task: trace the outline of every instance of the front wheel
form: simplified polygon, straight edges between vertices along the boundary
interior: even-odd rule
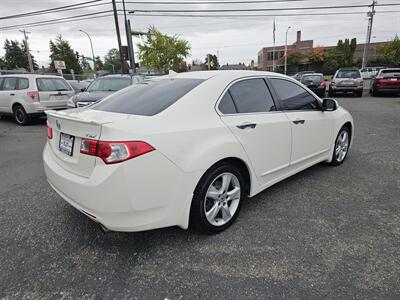
[[[337,136],[335,143],[333,155],[331,163],[331,165],[336,166],[342,164],[347,156],[350,143],[350,130],[346,127],[342,127]]]
[[[229,227],[235,220],[240,210],[241,202],[245,196],[244,185],[245,187],[243,176],[239,170],[231,164],[224,163],[213,167],[205,173],[196,187],[193,197],[190,214],[190,225],[200,231],[208,233],[214,233],[222,231]]]

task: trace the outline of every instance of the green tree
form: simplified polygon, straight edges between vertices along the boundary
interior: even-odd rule
[[[332,48],[327,51],[325,57],[325,61],[323,67],[323,71],[328,74],[332,74],[339,68],[343,66],[345,61],[345,57],[344,53],[336,48]]]
[[[4,60],[1,58],[0,59],[0,69],[2,69],[6,68],[6,64]]]
[[[24,43],[20,43],[15,40],[11,40],[6,39],[4,43],[5,56],[4,57],[4,63],[5,67],[9,69],[24,68],[29,71],[29,65],[27,53]],[[38,70],[38,66],[35,60],[33,55],[31,55],[34,70]]]
[[[104,70],[103,69],[104,66],[102,61],[98,55],[96,58],[95,56],[95,67],[96,71]]]
[[[75,74],[79,74],[83,71],[79,63],[79,60],[76,54],[67,40],[63,39],[61,35],[57,35],[55,41],[50,40],[49,45],[51,54],[50,55],[51,61],[50,68],[55,71],[54,60],[60,60],[65,62],[66,66],[66,70],[63,70],[64,73],[70,74],[70,70],[73,69]]]
[[[326,54],[326,50],[324,48],[320,47],[315,47],[309,55],[308,58],[311,63],[317,65],[321,65],[324,63]]]
[[[400,38],[396,35],[393,40],[382,45],[376,48],[378,59],[386,64],[391,67],[400,67]]]
[[[185,58],[189,55],[190,47],[189,42],[175,35],[171,36],[164,35],[153,26],[149,27],[149,28],[150,35],[147,36],[144,42],[138,44],[139,52],[139,59],[141,60],[141,64],[151,69],[160,70],[167,72],[170,70],[179,71]]]
[[[287,63],[290,65],[297,65],[306,57],[303,54],[298,51],[295,50],[288,53],[287,58]]]
[[[111,48],[113,49],[110,49],[104,58],[104,70],[106,70],[112,72],[117,72],[121,70],[121,66],[119,50],[115,48]]]
[[[208,70],[208,57],[209,55],[210,63],[210,69],[213,70],[217,70],[219,69],[219,65],[218,58],[216,55],[212,54],[207,54],[204,61],[204,64]]]
[[[349,67],[353,66],[353,62],[354,52],[355,52],[357,43],[356,38],[354,38],[350,41],[349,39],[345,39],[344,42],[341,40],[339,40],[336,49],[341,52],[344,58],[341,66],[344,67]]]

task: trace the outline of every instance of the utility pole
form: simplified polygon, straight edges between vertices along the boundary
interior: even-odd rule
[[[284,57],[285,55],[284,68],[284,73],[286,76],[287,72],[287,42],[288,32],[291,27],[292,26],[289,26],[286,31],[285,46],[285,50]]]
[[[127,43],[128,51],[129,55],[130,67],[132,69],[133,73],[136,73],[135,60],[134,56],[134,52],[132,40],[132,34],[131,29],[130,20],[127,19],[125,4],[125,0],[122,0],[123,6],[124,17],[125,23],[125,28]]]
[[[377,4],[377,0],[373,0],[373,2],[371,6],[371,10],[367,13],[368,19],[368,27],[367,32],[366,41],[364,45],[363,57],[362,62],[362,68],[365,68],[367,63],[368,58],[368,54],[369,46],[371,38],[372,30],[373,20],[375,13],[375,5]]]
[[[119,51],[121,66],[122,73],[127,73],[126,66],[125,68],[125,63],[122,51],[121,39],[120,35],[119,26],[118,17],[115,0],[112,0],[113,11],[117,37]]]
[[[29,66],[30,73],[32,73],[34,72],[32,59],[29,48],[28,41],[27,33],[29,34],[30,32],[26,32],[25,28],[24,30],[20,30],[24,35],[24,39],[25,49],[27,53],[27,55]]]
[[[275,34],[276,28],[275,19],[274,17],[273,26],[273,54],[272,52],[273,56],[273,72],[275,72]]]
[[[207,54],[207,60],[208,70],[212,69],[211,68],[210,61],[210,54]]]

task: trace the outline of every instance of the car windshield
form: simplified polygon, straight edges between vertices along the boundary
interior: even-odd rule
[[[103,101],[93,106],[92,109],[96,110],[146,116],[152,116],[164,110],[197,86],[205,80],[198,79],[176,78],[174,79],[169,78],[155,81],[145,81],[134,85],[130,88],[113,95],[107,98]]]
[[[336,77],[337,78],[359,78],[361,77],[359,71],[357,70],[341,70],[343,71],[339,71]]]
[[[88,88],[87,89],[88,92],[105,91],[117,91],[131,85],[132,82],[130,78],[99,78],[92,82]]]
[[[318,81],[322,81],[322,79],[323,79],[321,75],[306,75],[302,77],[302,81],[306,82],[309,81],[314,81],[312,82]]]
[[[384,77],[400,77],[400,69],[392,69],[390,70],[383,70],[381,71],[381,75]]]

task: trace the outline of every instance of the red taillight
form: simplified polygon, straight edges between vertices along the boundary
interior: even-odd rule
[[[331,83],[332,86],[335,86],[336,84],[335,80],[334,82],[333,80]]]
[[[39,92],[35,91],[29,91],[31,92],[27,92],[27,96],[31,98],[34,101],[39,101]]]
[[[326,83],[325,82],[321,82],[320,85],[320,87],[325,87],[326,85]]]
[[[48,139],[52,139],[53,137],[53,133],[52,129],[47,121],[47,137]]]
[[[100,157],[106,164],[111,164],[121,162],[141,155],[150,152],[154,150],[154,148],[148,144],[144,142],[140,141],[124,142],[115,142],[97,141],[89,139],[83,139],[81,143],[81,147],[80,152],[84,154]]]

